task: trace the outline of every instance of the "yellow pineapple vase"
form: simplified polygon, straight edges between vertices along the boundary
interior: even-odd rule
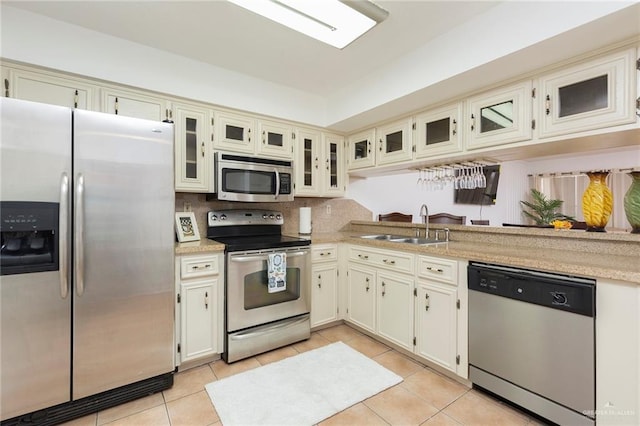
[[[606,186],[606,178],[609,173],[605,171],[587,172],[590,182],[583,195],[582,204],[584,218],[587,225],[587,232],[606,232],[605,229],[611,215],[612,209],[613,199],[611,190]]]

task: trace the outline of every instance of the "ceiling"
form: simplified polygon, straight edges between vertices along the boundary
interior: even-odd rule
[[[205,81],[194,80],[186,97],[242,110],[320,126],[347,133],[361,129],[516,78],[549,65],[640,35],[640,2],[580,1],[527,1],[377,0],[378,4],[389,12],[388,18],[342,50],[326,45],[223,0],[176,1],[172,0],[99,1],[95,0],[63,1],[0,0],[1,4],[135,43],[153,51],[164,52],[228,71],[232,76],[205,87],[214,77],[207,73]],[[53,67],[49,53],[57,44],[50,40],[28,39],[36,28],[13,22],[13,59],[20,61],[23,52],[31,49],[44,53],[39,56],[40,65]],[[122,83],[181,96],[136,80]],[[74,71],[73,63],[63,70],[106,79],[110,78]],[[279,98],[254,93],[262,87],[266,94],[278,93]],[[177,65],[163,74],[180,72]],[[117,69],[127,78],[134,73]],[[89,60],[100,60],[91,52]],[[127,64],[126,58],[114,62]],[[302,108],[296,102],[306,102]],[[112,71],[117,64],[109,64]]]
[[[177,54],[220,67],[314,94],[330,93],[347,86],[363,76],[390,63],[454,27],[495,6],[498,2],[480,1],[376,1],[380,6],[389,12],[388,18],[353,43],[341,50],[331,47],[223,0],[205,1],[86,1],[3,1],[3,3],[62,21]]]

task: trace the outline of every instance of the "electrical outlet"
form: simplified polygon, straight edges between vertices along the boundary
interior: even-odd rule
[[[184,202],[183,209],[184,212],[190,212],[192,208],[190,202]]]
[[[331,215],[331,205],[326,205],[326,213],[327,215]]]

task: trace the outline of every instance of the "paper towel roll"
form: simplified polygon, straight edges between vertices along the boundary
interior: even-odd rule
[[[299,234],[311,234],[311,207],[301,207],[299,210]]]

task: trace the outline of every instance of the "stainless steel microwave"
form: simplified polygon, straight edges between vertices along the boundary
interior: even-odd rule
[[[216,178],[216,191],[218,200],[253,202],[276,202],[293,201],[293,161],[244,156],[220,152],[216,152],[214,159]]]

